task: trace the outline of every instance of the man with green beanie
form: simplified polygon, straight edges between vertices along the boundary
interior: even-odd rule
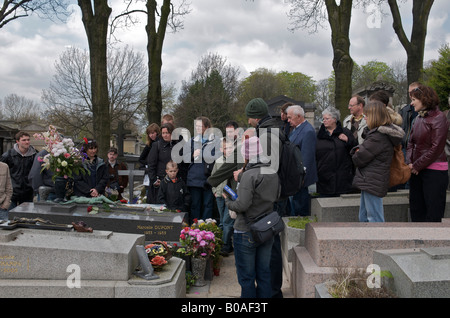
[[[277,127],[280,141],[278,150],[274,152],[273,148],[268,153],[268,149],[264,149],[264,153],[272,159],[279,160],[282,142],[287,139],[281,129],[279,129],[280,125],[278,121],[269,115],[267,103],[261,98],[254,98],[249,102],[245,108],[245,112],[248,119],[248,124],[255,128],[256,135],[261,139],[267,138],[267,147],[271,147],[271,129],[276,128]],[[282,298],[283,296],[281,289],[283,279],[282,276],[283,265],[282,267],[281,247],[280,236],[276,235],[274,238],[274,242],[272,247],[270,267],[271,271],[272,298]],[[284,205],[279,205],[279,202],[276,202],[274,208],[282,217]],[[263,136],[266,131],[267,137]],[[262,127],[263,131],[259,131]],[[278,160],[276,166],[278,168]]]

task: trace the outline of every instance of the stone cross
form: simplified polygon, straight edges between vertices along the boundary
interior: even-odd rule
[[[117,135],[116,142],[117,140],[118,156],[121,157],[123,156],[123,142],[126,134],[130,134],[132,130],[128,130],[124,128],[124,122],[119,120],[117,129],[112,131],[112,133]]]
[[[129,182],[129,186],[128,184],[129,190],[129,199],[130,203],[133,199],[134,183],[134,176],[144,176],[145,172],[144,170],[118,170],[118,174],[120,175],[124,175],[128,176]]]

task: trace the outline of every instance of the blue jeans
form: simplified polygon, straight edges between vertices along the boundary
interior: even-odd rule
[[[252,236],[250,232],[238,233],[235,232],[233,237],[234,239],[234,247],[235,261],[238,281],[241,287],[241,298],[270,298],[272,295],[271,279],[270,262],[273,239],[262,244],[258,244],[253,241]]]
[[[219,226],[222,228],[223,232],[222,238],[223,244],[222,250],[225,252],[232,252],[232,240],[234,221],[229,215],[229,211],[227,206],[225,204],[225,199],[222,197],[216,197],[216,201],[220,217],[220,222]]]
[[[213,207],[214,197],[211,189],[206,189],[199,187],[189,187],[189,191],[191,196],[191,201],[190,222],[192,223],[194,219],[201,219],[205,220],[212,217],[213,213]]]
[[[4,220],[7,221],[8,219],[8,210],[6,209],[1,209],[0,207],[0,220]]]
[[[383,198],[371,194],[365,191],[361,191],[361,197],[359,215],[359,222],[384,222],[384,217]]]
[[[291,216],[309,216],[310,214],[310,197],[308,187],[303,187],[300,191],[295,194],[294,196],[290,197],[291,209]]]

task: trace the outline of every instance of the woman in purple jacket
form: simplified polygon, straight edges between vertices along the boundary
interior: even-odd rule
[[[438,108],[439,103],[439,99],[436,93],[432,88],[421,85],[411,91],[411,103],[418,115],[413,124],[410,137],[407,148],[406,162],[408,163],[411,169],[410,190],[410,206],[411,220],[414,222],[440,222],[444,215],[446,200],[446,191],[448,184],[448,165],[446,156],[444,151],[446,143],[449,126],[447,118]]]

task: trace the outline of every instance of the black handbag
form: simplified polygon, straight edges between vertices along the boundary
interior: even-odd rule
[[[271,239],[276,235],[283,231],[285,226],[283,221],[281,217],[276,210],[272,212],[261,217],[257,219],[257,221],[249,225],[252,236],[254,241],[261,244]]]

